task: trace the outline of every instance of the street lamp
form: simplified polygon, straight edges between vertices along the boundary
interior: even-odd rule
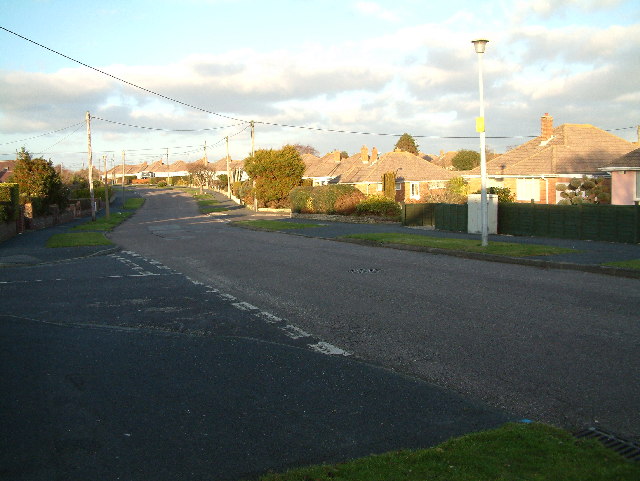
[[[476,120],[476,130],[480,135],[480,152],[481,160],[480,164],[481,170],[481,230],[482,246],[488,246],[488,216],[487,193],[486,184],[487,184],[486,161],[485,145],[486,141],[485,136],[484,106],[483,89],[482,62],[482,54],[484,54],[488,40],[484,39],[472,40],[475,50],[478,55],[478,73],[479,85],[480,107],[480,115]]]

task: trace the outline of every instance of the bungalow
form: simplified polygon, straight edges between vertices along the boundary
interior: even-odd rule
[[[367,148],[363,146],[360,153],[350,157],[342,158],[340,151],[336,150],[327,154],[321,158],[310,154],[303,154],[302,159],[306,167],[303,175],[303,179],[312,179],[314,185],[325,185],[331,183],[339,183],[344,174],[361,162],[365,164],[377,160],[377,149],[374,147],[370,158]]]
[[[634,144],[589,124],[564,124],[556,128],[553,127],[553,118],[546,113],[541,119],[541,135],[530,141],[505,153],[487,163],[488,186],[507,187],[516,195],[516,200],[522,202],[534,202],[546,204],[555,204],[561,200],[560,193],[556,191],[556,184],[569,182],[574,178],[580,178],[585,175],[597,177],[610,177],[599,168],[606,166],[635,148]],[[470,182],[470,191],[480,190],[480,168],[475,168],[462,176]]]
[[[396,200],[400,202],[415,201],[430,190],[444,189],[447,181],[454,177],[456,174],[411,153],[398,150],[384,154],[379,157],[373,155],[368,161],[364,161],[366,147],[363,147],[360,156],[360,162],[355,164],[336,181],[340,183],[351,184],[367,195],[381,194],[383,189],[382,179],[385,173],[393,171],[396,175]]]
[[[599,170],[609,173],[611,176],[611,190],[612,196],[611,203],[615,205],[631,205],[640,202],[640,148],[637,148],[617,159],[605,167],[601,167]]]
[[[13,173],[14,166],[16,161],[11,160],[9,161],[0,161],[0,182],[8,182],[10,177]]]

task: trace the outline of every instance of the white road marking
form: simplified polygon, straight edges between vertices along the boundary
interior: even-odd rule
[[[231,304],[240,310],[247,311],[258,310],[258,308],[246,302],[240,302],[236,303]]]
[[[262,311],[256,314],[268,323],[274,324],[283,322],[284,321],[280,318],[268,312]]]
[[[349,352],[332,345],[332,344],[322,341],[315,344],[308,345],[311,349],[326,355],[335,355],[350,356],[351,354]]]
[[[304,337],[310,337],[310,334],[294,325],[289,324],[285,326],[280,328],[286,335],[292,339],[298,339]]]

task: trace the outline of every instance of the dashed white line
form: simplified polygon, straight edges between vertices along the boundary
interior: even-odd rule
[[[350,356],[351,353],[335,346],[329,343],[322,341],[315,344],[308,345],[311,349],[326,355],[335,355]]]
[[[297,339],[305,337],[310,337],[310,334],[294,325],[289,324],[279,328],[281,330],[289,337],[292,339]]]

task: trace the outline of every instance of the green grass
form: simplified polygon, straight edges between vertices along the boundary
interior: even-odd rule
[[[103,217],[97,218],[96,221],[89,221],[72,229],[74,231],[110,231],[133,214],[132,212],[118,212],[110,214],[109,218]]]
[[[603,265],[623,268],[628,269],[640,269],[640,259],[634,259],[636,260],[617,261],[604,263]]]
[[[575,253],[579,251],[571,249],[552,246],[501,242],[490,242],[488,246],[483,247],[478,240],[432,237],[424,235],[414,234],[390,233],[375,233],[371,234],[356,234],[345,236],[345,238],[367,240],[387,244],[385,243],[401,244],[436,248],[472,252],[518,257],[552,255],[566,253]]]
[[[127,198],[125,201],[123,208],[127,210],[135,210],[139,208],[144,204],[145,200],[144,198]]]
[[[497,481],[528,481],[630,481],[640,479],[640,465],[627,461],[612,451],[606,449],[595,441],[576,440],[566,431],[535,423],[531,424],[507,424],[495,430],[472,434],[451,440],[431,449],[393,452],[381,455],[375,455],[335,465],[323,465],[296,469],[280,474],[271,474],[261,477],[259,481]]]
[[[230,224],[243,227],[251,227],[261,229],[277,231],[282,230],[320,227],[320,224],[299,223],[271,220],[255,220],[251,221],[237,221]]]
[[[48,239],[46,246],[50,248],[69,247],[104,245],[112,245],[113,243],[105,237],[103,233],[97,232],[79,232],[77,233],[62,233],[54,235]]]

